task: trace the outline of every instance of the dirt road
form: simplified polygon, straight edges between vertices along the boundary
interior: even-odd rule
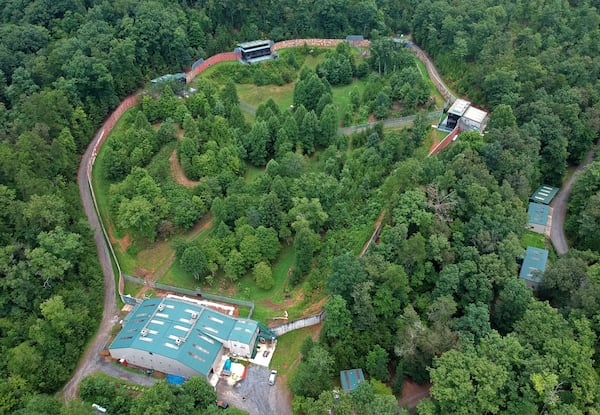
[[[118,320],[118,313],[115,295],[115,278],[109,254],[109,250],[103,235],[97,213],[94,206],[88,181],[88,168],[96,145],[101,138],[102,127],[94,137],[83,156],[78,172],[78,181],[83,207],[91,227],[94,231],[94,238],[100,263],[104,278],[104,303],[102,320],[97,333],[88,347],[71,379],[65,386],[63,390],[63,399],[66,401],[76,396],[80,381],[86,376],[99,370],[100,360],[99,352],[104,348],[110,337],[111,328]]]
[[[553,208],[551,230],[550,236],[555,249],[558,254],[564,254],[569,250],[568,245],[564,230],[564,224],[569,196],[573,184],[577,178],[577,173],[584,169],[587,165],[593,161],[594,154],[597,149],[600,148],[600,139],[594,148],[588,152],[583,162],[577,167],[575,171],[567,180],[563,185],[552,203]]]

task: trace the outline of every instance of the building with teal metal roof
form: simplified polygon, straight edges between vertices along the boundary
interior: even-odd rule
[[[546,185],[541,185],[533,194],[530,198],[531,201],[544,204],[549,205],[558,192],[559,190],[558,188]]]
[[[549,222],[550,214],[550,206],[548,205],[534,202],[530,202],[528,208],[528,228],[533,231],[541,234],[545,234]]]
[[[362,369],[358,368],[360,369],[356,369],[346,370],[340,371],[340,378],[342,387],[344,391],[348,393],[357,388],[359,383],[365,380],[364,375]]]
[[[186,74],[184,73],[178,73],[176,74],[166,74],[159,77],[151,80],[152,85],[153,84],[158,84],[160,83],[173,81],[177,81],[181,82],[185,84],[186,82]]]
[[[184,377],[201,376],[209,379],[219,372],[225,350],[229,349],[230,353],[249,358],[254,350],[258,334],[258,324],[250,320],[240,320],[205,307],[196,300],[177,296],[170,295],[166,297],[145,300],[130,312],[122,324],[122,329],[108,349],[114,359],[122,359],[134,365]],[[234,330],[241,326],[243,330]]]
[[[545,271],[548,257],[548,251],[545,249],[541,249],[529,246],[526,249],[525,257],[519,274],[519,277],[524,280],[527,286],[535,289],[541,281],[541,277],[544,272]]]

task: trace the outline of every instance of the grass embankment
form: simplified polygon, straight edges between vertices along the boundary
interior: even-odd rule
[[[430,91],[430,95],[432,95],[435,99],[436,104],[436,108],[442,108],[446,100],[439,91],[430,77],[427,71],[425,64],[419,59],[415,58],[416,65],[420,72],[422,77],[423,77],[429,86]]]
[[[110,215],[109,196],[110,183],[106,178],[105,151],[106,145],[102,145],[96,158],[92,172],[92,183],[100,216],[109,235],[110,241],[117,256],[121,269],[126,272],[134,268],[136,263],[132,260],[115,240],[123,239],[125,235],[119,232],[114,225]],[[125,131],[131,122],[132,115],[136,110],[130,109],[123,114],[114,127],[111,133],[106,139],[105,144],[110,141],[113,134],[119,134]]]
[[[119,231],[111,217],[109,195],[110,183],[106,178],[106,166],[104,162],[105,152],[105,146],[103,146],[98,154],[93,171],[92,180],[98,205],[99,211],[110,238],[121,268],[125,274],[144,277],[148,274],[164,273],[174,259],[174,251],[169,240],[165,241],[158,241],[152,244],[146,244],[142,242],[130,241],[128,235]],[[169,163],[169,157],[177,144],[173,142],[163,147],[153,158],[147,167],[148,171],[158,171],[166,180],[174,183],[174,179],[170,176]],[[194,239],[206,235],[210,228],[205,227],[207,221],[210,222],[210,215],[206,215],[194,228],[181,235],[187,239]],[[135,110],[129,110],[120,119],[107,139],[108,143],[113,136],[124,132],[130,123]],[[131,295],[135,295],[139,289],[139,285],[125,281],[125,287],[124,292]]]
[[[545,236],[532,231],[526,230],[523,235],[521,239],[521,243],[524,249],[525,247],[530,246],[541,249],[546,249],[546,240]]]
[[[303,343],[309,336],[316,340],[323,324],[318,325],[299,329],[285,334],[277,339],[277,347],[270,364],[270,368],[278,370],[278,374],[285,382],[289,381],[289,377],[300,362],[300,350]]]

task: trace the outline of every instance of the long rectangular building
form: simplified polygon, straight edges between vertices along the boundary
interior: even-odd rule
[[[202,376],[209,380],[219,372],[222,358],[226,350],[235,355],[250,358],[255,348],[259,331],[257,322],[249,319],[239,319],[208,308],[191,298],[170,295],[166,297],[149,299],[144,301],[131,311],[123,322],[121,330],[109,348],[112,358],[122,359],[134,365],[184,377]]]

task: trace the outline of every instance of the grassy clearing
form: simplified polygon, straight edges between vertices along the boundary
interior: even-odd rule
[[[193,290],[198,286],[198,282],[181,268],[177,260],[173,260],[170,264],[164,275],[160,276],[157,282],[164,284]],[[207,227],[201,227],[200,230],[195,229],[189,232],[185,237],[188,240],[198,240],[202,241],[208,238],[212,234],[213,230],[212,226]],[[172,255],[170,259],[174,259]],[[203,218],[202,222],[205,223]]]
[[[308,327],[287,333],[277,339],[277,346],[270,365],[271,368],[278,370],[280,376],[282,380],[287,381],[289,376],[296,367],[300,360],[300,350],[303,343],[307,338],[312,336],[314,339],[318,334],[322,325],[318,325],[316,326]]]
[[[361,79],[362,80],[354,80],[351,84],[347,85],[332,87],[332,99],[335,104],[337,108],[338,113],[338,117],[340,120],[342,119],[347,107],[350,105],[350,92],[355,88],[357,88],[361,97],[363,93],[367,83],[366,81]]]
[[[523,235],[521,241],[522,246],[525,248],[529,246],[542,249],[546,249],[546,240],[545,236],[528,230],[526,230]]]
[[[315,70],[316,66],[324,62],[326,58],[327,54],[328,53],[320,53],[316,55],[313,55],[310,54],[306,56],[303,66],[304,67],[311,68],[309,69]],[[322,48],[325,50],[334,50],[334,48]]]
[[[198,286],[198,282],[190,275],[183,270],[179,265],[179,261],[173,261],[173,262],[165,274],[157,282],[168,285],[189,289],[193,290]]]
[[[265,172],[266,168],[260,167],[256,167],[248,163],[247,164],[244,179],[246,183],[250,183],[255,179],[260,176]]]
[[[270,97],[278,105],[281,110],[288,110],[293,102],[293,94],[295,82],[290,83],[282,86],[273,85],[257,86],[253,84],[240,84],[236,85],[238,94],[240,101],[253,107],[257,107],[262,103],[266,102]],[[306,55],[303,66],[314,70],[318,64],[322,63],[326,57],[326,53],[321,53],[317,55]],[[287,50],[284,49],[279,53],[285,56]],[[210,73],[205,76],[211,76]]]
[[[272,269],[274,282],[274,286],[269,290],[264,290],[257,287],[250,273],[240,279],[237,284],[237,296],[253,301],[256,305],[253,318],[267,323],[271,317],[283,316],[283,305],[286,293],[290,292],[287,272],[295,261],[295,253],[293,248],[289,246],[283,248]]]
[[[123,294],[125,295],[129,295],[133,297],[135,297],[142,287],[141,285],[131,282],[127,280],[124,280],[124,285]]]
[[[259,86],[252,84],[240,84],[236,85],[238,96],[240,101],[254,107],[258,107],[262,103],[266,102],[270,97],[277,104],[282,111],[289,109],[293,102],[294,83],[290,83],[282,86],[273,85]]]

